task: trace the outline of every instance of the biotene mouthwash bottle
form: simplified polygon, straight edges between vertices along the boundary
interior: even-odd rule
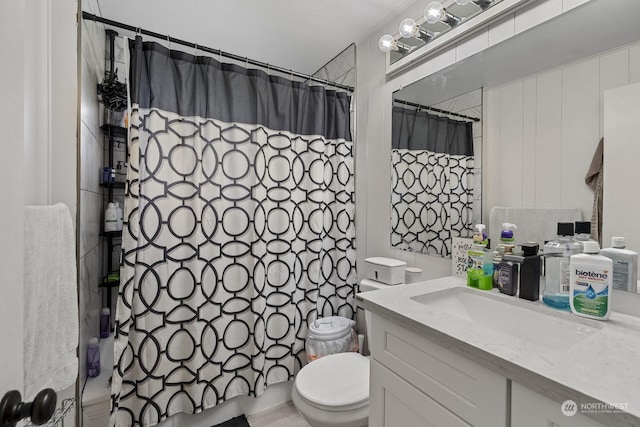
[[[571,312],[576,315],[598,320],[607,320],[611,311],[611,303],[610,299],[613,274],[613,264],[611,259],[599,254],[599,244],[594,241],[584,241],[584,253],[571,256],[570,263],[570,292],[569,297]]]

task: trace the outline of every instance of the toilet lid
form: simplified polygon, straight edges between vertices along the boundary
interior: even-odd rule
[[[302,368],[295,378],[296,388],[299,394],[310,403],[319,407],[324,407],[335,410],[337,407],[358,406],[369,400],[369,359],[355,352],[348,352],[335,354],[319,358]]]

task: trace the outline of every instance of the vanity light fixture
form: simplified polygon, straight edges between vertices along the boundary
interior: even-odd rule
[[[462,6],[466,5],[470,3],[474,3],[475,4],[483,10],[487,9],[493,2],[493,0],[454,0],[457,4]]]
[[[443,22],[451,27],[455,27],[457,25],[461,22],[460,18],[448,12],[441,2],[433,1],[427,5],[424,12],[424,16],[427,23],[432,24],[439,22]]]
[[[433,37],[433,34],[423,29],[417,24],[415,20],[411,18],[407,18],[401,22],[399,29],[400,37],[407,38],[411,38],[411,37],[423,40],[426,43],[430,41]]]
[[[410,49],[401,43],[395,40],[395,39],[392,35],[386,34],[379,39],[379,47],[382,52],[399,51],[397,52],[403,53],[408,52]]]
[[[379,40],[379,47],[383,53],[391,53],[387,56],[390,65],[419,50],[424,46],[430,44],[451,30],[456,28],[461,24],[465,24],[468,20],[500,3],[505,0],[428,0],[428,4],[424,10],[424,18],[417,19],[407,18],[401,21],[398,34],[394,35],[385,34]],[[514,1],[518,2],[526,0],[506,0],[510,2]],[[452,8],[453,13],[446,8]],[[468,6],[471,2],[473,6]]]

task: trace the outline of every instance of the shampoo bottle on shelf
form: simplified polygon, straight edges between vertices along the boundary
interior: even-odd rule
[[[600,249],[598,243],[594,241],[585,241],[584,246],[584,253],[573,255],[570,260],[570,307],[573,314],[580,316],[598,320],[607,320],[611,311],[611,291],[613,272],[613,264],[611,259],[597,253]]]
[[[116,211],[116,219],[117,217],[116,226],[116,231],[121,231],[123,227],[123,212],[121,207],[120,207],[118,202],[115,203]]]
[[[624,237],[612,237],[611,247],[602,249],[599,254],[612,259],[613,265],[613,288],[625,290],[631,292],[637,292],[638,253],[634,251],[625,248],[626,242]]]
[[[106,338],[110,336],[111,329],[110,320],[110,308],[106,307],[101,309],[100,324],[100,338]]]
[[[569,284],[570,274],[569,265],[571,256],[580,253],[582,248],[580,244],[573,240],[574,230],[574,224],[560,222],[557,226],[557,231],[558,235],[557,240],[547,242],[544,247],[545,269],[545,287],[542,298],[544,303],[554,308],[570,311],[569,296]]]
[[[111,201],[105,211],[105,215],[104,232],[112,232],[117,231],[117,210],[115,204]]]

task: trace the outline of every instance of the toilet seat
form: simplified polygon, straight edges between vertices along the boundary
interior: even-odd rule
[[[348,352],[326,356],[310,363],[300,370],[295,379],[295,387],[300,397],[309,404],[317,408],[328,411],[346,411],[363,407],[368,405],[369,395],[369,359],[355,352]]]

